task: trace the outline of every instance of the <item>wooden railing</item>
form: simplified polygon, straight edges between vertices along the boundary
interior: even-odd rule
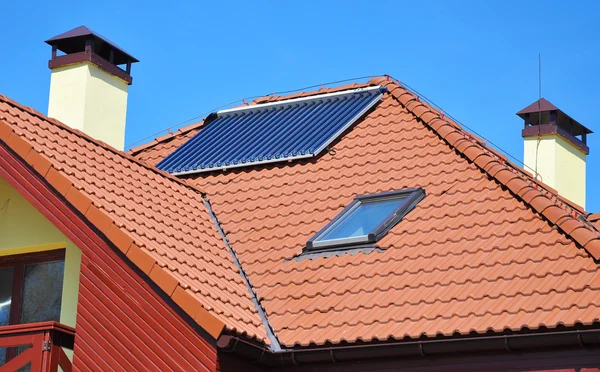
[[[64,372],[71,372],[71,363],[63,349],[64,348],[72,350],[74,345],[75,329],[56,322],[42,322],[38,323],[25,324],[0,327],[0,348],[7,348],[7,360],[5,364],[0,367],[0,372],[16,371],[22,367],[29,365],[29,370],[33,372],[43,371],[44,372],[57,372],[59,365]],[[18,347],[21,352],[17,353]],[[22,347],[27,347],[22,351]]]

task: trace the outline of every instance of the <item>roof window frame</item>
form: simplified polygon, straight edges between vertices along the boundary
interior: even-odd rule
[[[382,238],[408,214],[426,195],[425,190],[419,187],[394,191],[356,196],[354,200],[341,211],[338,215],[319,231],[306,243],[306,251],[323,251],[350,248],[354,248],[358,245],[365,245],[374,244]],[[369,234],[360,236],[320,241],[318,240],[328,232],[360,205],[369,203],[395,199],[405,197],[405,201],[377,225],[373,229]]]

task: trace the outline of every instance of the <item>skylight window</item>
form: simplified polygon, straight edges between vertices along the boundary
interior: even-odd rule
[[[359,196],[349,205],[333,220],[306,243],[309,250],[318,250],[332,248],[341,248],[374,243],[380,239],[408,213],[426,195],[422,188],[414,188],[400,191],[389,192],[378,194]]]

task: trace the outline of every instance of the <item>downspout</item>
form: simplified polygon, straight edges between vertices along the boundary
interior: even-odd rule
[[[231,246],[216,216],[208,199],[204,193],[203,195],[203,201],[213,222],[233,259],[234,263],[237,267],[244,282],[251,296],[252,301],[265,328],[266,334],[270,342],[271,350],[264,349],[270,351],[279,352],[283,350],[269,322],[265,312],[257,297],[243,268],[235,252]]]

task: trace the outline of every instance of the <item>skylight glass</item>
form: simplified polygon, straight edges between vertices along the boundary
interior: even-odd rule
[[[307,244],[307,249],[320,249],[334,247],[354,246],[360,244],[374,243],[382,237],[408,213],[425,195],[424,190],[419,188],[371,195],[359,196],[332,221],[313,237]]]
[[[374,230],[374,228],[380,224],[395,210],[404,202],[406,196],[362,203],[356,203],[354,208],[350,211],[333,226],[320,237],[318,241],[323,241],[347,238],[351,237],[366,236]]]

